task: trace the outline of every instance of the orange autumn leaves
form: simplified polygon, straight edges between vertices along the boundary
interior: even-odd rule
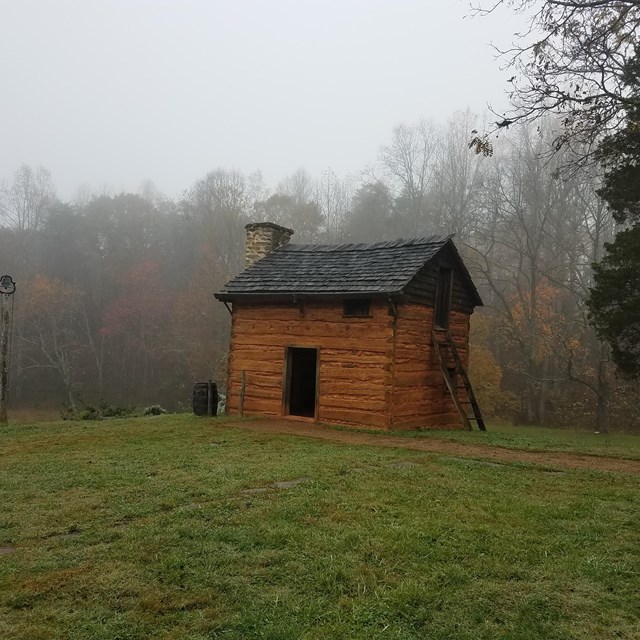
[[[580,346],[579,323],[575,316],[576,308],[570,304],[565,289],[555,285],[544,277],[532,291],[522,292],[512,298],[513,303],[510,316],[510,322],[503,322],[503,332],[506,339],[513,345],[529,344],[530,353],[538,363],[562,350],[578,350]]]

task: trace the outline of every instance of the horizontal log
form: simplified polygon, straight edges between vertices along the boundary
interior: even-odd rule
[[[436,295],[437,287],[436,282],[432,280],[422,279],[418,279],[420,280],[415,280],[409,285],[405,288],[405,292],[409,295],[416,292],[420,292],[421,293],[426,292],[430,300],[434,300]]]
[[[247,398],[245,398],[244,409],[245,414],[252,412],[259,414],[270,413],[278,416],[282,414],[282,403],[280,399]]]
[[[431,358],[428,360],[415,360],[407,358],[402,359],[396,359],[393,370],[395,375],[405,373],[409,374],[416,373],[420,373],[437,372],[441,374],[439,366],[435,361],[436,360]]]
[[[234,303],[232,319],[234,325],[238,320],[245,319],[280,319],[295,320],[300,318],[300,311],[299,307],[292,305],[270,306],[257,305],[253,306],[241,306]]]
[[[426,404],[420,405],[413,405],[404,409],[404,410],[394,406],[391,407],[390,414],[395,417],[402,418],[413,416],[419,416],[426,419]]]
[[[266,400],[282,401],[282,388],[275,388],[255,387],[257,386],[250,387],[248,384],[245,390],[245,404],[256,399]]]
[[[394,354],[395,354],[394,363],[404,359],[416,362],[423,362],[429,358],[433,350],[431,346],[420,342],[401,341],[395,345]]]
[[[231,343],[230,356],[231,360],[237,360],[241,359],[262,361],[267,360],[276,361],[284,357],[284,348],[280,345],[271,346],[267,345],[262,345],[259,349],[254,345],[247,345],[239,344],[236,340]]]
[[[257,384],[252,381],[247,381],[245,388],[245,397],[253,396],[260,397],[277,397],[282,395],[282,384],[273,384],[265,385]],[[232,389],[239,394],[241,387],[241,383],[239,378],[234,378],[232,381]]]
[[[414,349],[402,345],[396,347],[394,355],[394,362],[397,366],[398,364],[421,363],[428,363],[434,359],[434,354],[432,349],[428,349],[419,345]]]
[[[415,387],[420,388],[425,386],[426,382],[426,372],[421,370],[413,371],[403,371],[396,368],[392,380],[395,389],[401,389],[407,387]]]
[[[349,395],[364,396],[374,398],[384,398],[386,394],[391,388],[381,380],[374,382],[367,380],[343,380],[332,378],[321,379],[319,387],[321,396],[327,394],[351,396]]]
[[[259,378],[249,372],[246,376],[245,389],[245,393],[252,392],[253,389],[258,389],[263,390],[268,393],[271,390],[282,390],[282,383],[283,377],[274,378],[262,377]],[[232,385],[239,390],[242,384],[242,379],[241,374],[236,374],[235,371],[232,375],[231,380]]]
[[[366,398],[362,399],[357,396],[332,394],[321,394],[319,401],[319,405],[324,409],[330,408],[337,409],[344,409],[377,412],[386,412],[387,408],[387,403],[385,399]]]
[[[387,337],[390,333],[390,323],[371,322],[364,324],[353,324],[343,321],[341,317],[335,321],[299,321],[277,319],[271,320],[260,320],[248,319],[235,322],[232,332],[233,337],[245,334],[264,336],[283,334],[291,336],[316,336],[325,337],[368,338]]]
[[[344,317],[342,299],[323,302],[304,302],[302,306],[302,317],[300,305],[291,303],[279,305],[257,303],[253,304],[247,304],[235,303],[233,310],[234,319],[240,318],[265,319],[287,319],[296,320],[305,319],[314,321],[323,320],[332,320],[338,317],[354,324],[365,324],[375,318],[385,319],[391,322],[386,301],[373,301],[371,305],[371,315],[367,317]]]
[[[446,384],[442,372],[439,368],[428,371],[424,369],[420,371],[404,371],[397,368],[393,377],[393,383],[396,388],[412,387],[421,388],[438,386]]]
[[[433,316],[433,310],[432,308],[416,304],[409,304],[407,305],[402,305],[398,306],[398,322],[406,320],[411,320],[429,322]]]
[[[389,424],[389,419],[386,414],[378,412],[371,412],[347,409],[339,409],[331,407],[319,407],[319,420],[325,422],[344,425],[369,426],[387,428]]]
[[[389,357],[387,353],[381,353],[378,351],[366,351],[359,349],[331,349],[322,347],[321,361],[327,363],[346,364],[353,364],[358,365],[365,363],[368,365],[383,365],[389,363]]]
[[[385,363],[379,362],[365,363],[359,364],[350,362],[328,361],[321,359],[320,366],[321,376],[325,378],[335,376],[344,379],[349,379],[352,375],[356,376],[360,373],[366,376],[370,375],[374,377],[379,377],[386,378],[390,373],[392,366],[390,360]]]
[[[324,393],[325,386],[332,383],[336,388],[340,389],[353,384],[365,384],[377,388],[381,387],[386,388],[391,386],[391,377],[380,375],[375,376],[361,371],[356,371],[348,375],[339,373],[331,375],[322,374],[320,377],[320,392]]]
[[[366,372],[355,370],[348,374],[339,372],[328,375],[323,373],[320,377],[320,384],[323,390],[325,383],[333,381],[339,387],[343,387],[352,383],[365,383],[373,386],[382,387],[386,387],[391,384],[391,380],[390,376],[381,374],[376,376]]]
[[[248,347],[244,345],[235,345],[230,355],[230,363],[233,368],[252,370],[258,370],[266,372],[281,372],[284,366],[285,346],[279,346],[262,349],[255,347]],[[324,365],[347,368],[373,367],[389,369],[390,356],[387,352],[375,351],[365,351],[357,349],[329,349],[321,348],[320,361]]]
[[[282,416],[282,402],[265,399],[255,398],[249,400],[245,398],[244,407],[244,414]],[[239,397],[228,400],[227,407],[230,415],[239,415]]]
[[[432,328],[430,324],[413,321],[406,321],[400,320],[397,325],[395,333],[396,339],[415,340],[425,342],[430,342],[431,332]]]
[[[390,333],[387,338],[352,338],[300,336],[286,335],[261,336],[249,335],[239,335],[233,338],[234,345],[258,349],[263,346],[276,347],[295,346],[312,348],[321,347],[336,349],[360,349],[384,353],[392,347],[392,337]]]
[[[427,398],[412,399],[397,403],[394,397],[390,405],[392,414],[397,415],[414,415],[427,416],[456,410],[450,398],[448,401],[443,400],[438,402],[431,401]]]
[[[263,410],[249,410],[245,409],[244,413],[244,417],[259,417],[278,418],[282,417],[281,413],[273,411]],[[237,411],[234,415],[240,415]]]
[[[415,343],[422,344],[431,344],[431,328],[423,325],[413,325],[409,326],[399,323],[395,333],[396,343],[406,342],[411,344]]]
[[[409,286],[405,289],[405,293],[410,296],[418,296],[432,302],[432,304],[435,299],[436,293],[436,288],[433,283],[425,282],[416,282]]]
[[[329,311],[333,314],[338,314],[342,316],[343,312],[343,300],[339,299],[334,301],[317,301],[304,303],[304,311],[305,315],[313,319],[321,319]],[[388,304],[386,300],[378,298],[372,298],[370,309],[370,317],[388,317]],[[354,317],[353,316],[348,319],[358,322],[366,322],[368,318]]]
[[[270,359],[266,358],[262,360],[249,359],[238,357],[233,357],[230,361],[230,367],[232,371],[239,371],[243,370],[250,371],[258,371],[266,375],[267,374],[279,375],[282,377],[284,366],[284,358],[283,356],[279,359]]]

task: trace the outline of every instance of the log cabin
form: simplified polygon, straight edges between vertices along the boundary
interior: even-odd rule
[[[227,381],[227,413],[231,415],[284,417],[320,422],[387,429],[459,429],[486,428],[468,377],[470,315],[482,301],[450,236],[437,236],[372,244],[298,245],[288,242],[294,231],[269,222],[246,225],[246,268],[214,295],[232,312]]]

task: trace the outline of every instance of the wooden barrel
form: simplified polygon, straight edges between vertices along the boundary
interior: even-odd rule
[[[217,413],[218,398],[217,385],[212,382],[199,382],[194,385],[193,394],[193,411],[195,415],[202,416],[210,415],[215,416]],[[211,411],[209,414],[209,407],[211,407]]]

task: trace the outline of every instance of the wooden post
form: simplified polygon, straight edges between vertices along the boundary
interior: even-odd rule
[[[10,328],[9,295],[5,294],[1,294],[1,317],[2,331],[0,339],[0,423],[7,423],[8,419],[7,412],[8,380],[9,374],[9,338]]]
[[[242,418],[244,414],[244,402],[246,382],[246,373],[244,368],[241,373],[241,386],[239,402],[239,414]]]
[[[207,414],[210,418],[213,414],[213,384],[211,379],[209,379],[207,389]]]

